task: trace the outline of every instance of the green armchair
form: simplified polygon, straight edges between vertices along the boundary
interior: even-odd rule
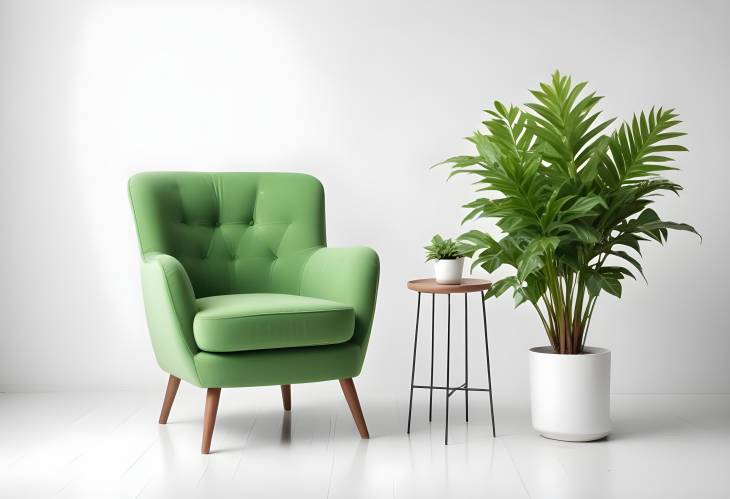
[[[145,310],[154,353],[160,367],[170,375],[159,422],[166,423],[181,379],[207,390],[202,447],[202,453],[209,453],[221,388],[281,385],[284,410],[291,410],[291,384],[339,380],[361,437],[369,436],[352,378],[360,374],[366,352],[375,308],[380,264],[376,252],[366,247],[326,248],[324,194],[320,181],[308,175],[283,173],[199,173],[153,172],[134,175],[129,182],[129,192],[142,255],[142,282]]]

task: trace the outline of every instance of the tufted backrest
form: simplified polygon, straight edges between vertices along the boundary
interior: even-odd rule
[[[142,254],[163,253],[177,258],[186,269],[197,298],[213,295],[254,292],[298,293],[303,264],[316,249],[326,245],[323,187],[318,180],[308,175],[285,173],[209,173],[151,172],[134,175],[129,182],[129,190]]]

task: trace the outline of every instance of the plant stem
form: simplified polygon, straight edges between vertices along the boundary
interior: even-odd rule
[[[537,304],[531,301],[530,302],[538,313],[550,342],[552,347],[555,349],[557,344],[553,335],[551,329],[548,325],[542,312]]]
[[[585,344],[586,339],[588,330],[592,317],[594,307],[597,300],[597,296],[592,299],[592,302],[589,302],[589,309],[587,313],[586,325],[584,329],[583,339],[581,349],[582,350]]]
[[[574,349],[577,353],[581,353],[582,349],[582,338],[585,333],[585,324],[583,320],[583,302],[586,294],[585,283],[583,277],[583,273],[577,273],[576,290],[577,295],[574,307],[574,326],[576,333],[574,336]]]

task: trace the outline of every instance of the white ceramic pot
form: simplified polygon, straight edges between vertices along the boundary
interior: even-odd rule
[[[455,259],[443,259],[435,261],[435,279],[438,284],[461,284],[463,270],[464,258],[457,258]]]
[[[597,440],[607,436],[610,431],[610,366],[611,354],[609,350],[601,348],[585,347],[583,354],[573,355],[563,355],[554,353],[552,347],[536,347],[529,350],[532,425],[536,431],[547,438],[568,441],[588,441]]]

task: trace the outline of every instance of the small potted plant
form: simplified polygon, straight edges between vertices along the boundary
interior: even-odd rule
[[[451,239],[444,240],[441,236],[437,234],[431,239],[431,243],[424,248],[427,253],[426,261],[435,261],[435,279],[438,284],[461,284],[464,260],[464,249],[463,245]]]
[[[600,439],[610,432],[610,351],[585,345],[598,297],[606,294],[621,298],[623,279],[642,273],[640,246],[649,241],[666,242],[669,230],[697,232],[691,225],[662,220],[652,206],[658,195],[669,192],[679,194],[683,187],[661,175],[676,168],[671,165],[673,153],[687,150],[674,140],[685,134],[674,129],[680,123],[673,109],[659,108],[636,114],[631,119],[611,128],[614,119],[601,120],[594,108],[602,97],[583,93],[586,83],[572,84],[571,78],[555,72],[550,80],[531,92],[535,100],[522,106],[506,106],[497,101],[484,124],[487,132],[478,131],[469,139],[477,148],[476,156],[456,156],[447,160],[454,172],[475,175],[479,198],[464,206],[471,209],[465,219],[492,218],[503,234],[499,240],[477,229],[460,236],[461,241],[468,242],[473,263],[491,273],[501,266],[512,267],[516,272],[494,283],[486,297],[497,297],[511,289],[516,306],[527,304],[534,308],[550,344],[529,350],[532,426],[545,437],[579,442]]]

